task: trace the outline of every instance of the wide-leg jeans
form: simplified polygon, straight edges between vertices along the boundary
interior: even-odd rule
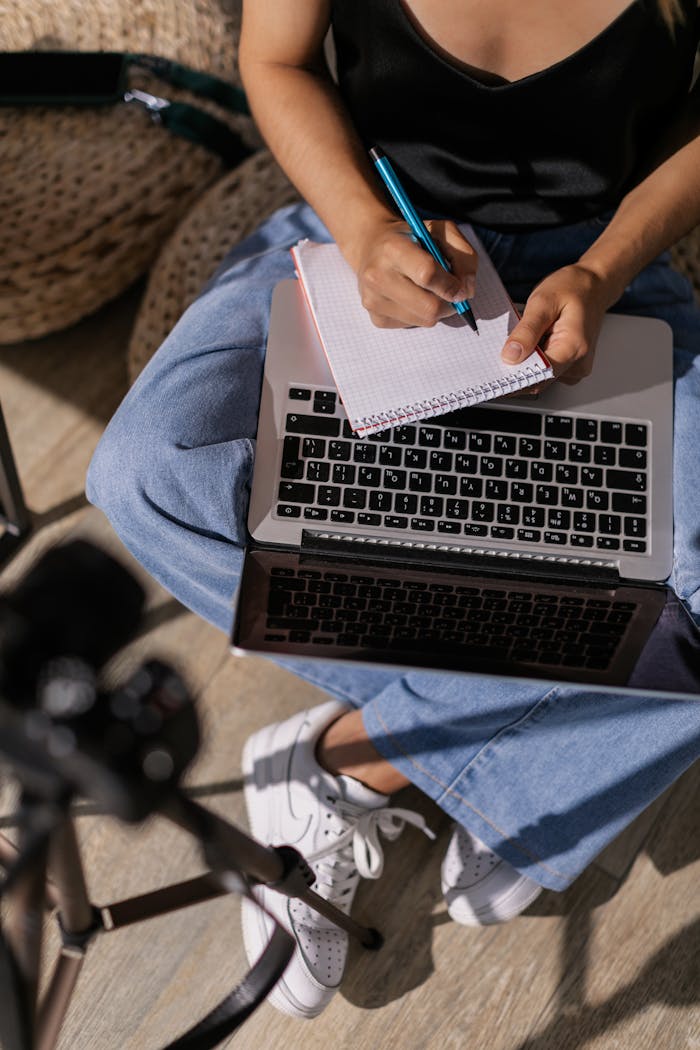
[[[580,687],[479,676],[381,670],[320,661],[291,662],[288,667],[331,694],[362,708],[365,727],[377,750],[457,821],[469,828],[505,859],[545,887],[563,890],[607,843],[691,764],[700,752],[700,702],[598,692]],[[328,241],[329,233],[308,206],[299,203],[278,211],[230,253],[198,299],[190,306],[131,389],[106,430],[89,468],[87,497],[103,510],[128,549],[180,601],[228,633],[246,536],[246,520],[270,302],[275,283],[294,274],[289,248],[303,237]],[[675,548],[671,586],[700,621],[700,314],[687,281],[671,269],[666,254],[647,267],[626,290],[616,310],[666,319],[674,331],[675,393],[674,482]],[[577,259],[601,232],[604,220],[525,234],[506,234],[475,228],[515,302],[524,301],[535,284],[550,272]]]

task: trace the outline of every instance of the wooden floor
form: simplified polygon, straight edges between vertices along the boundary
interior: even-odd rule
[[[439,864],[450,833],[446,817],[411,790],[402,801],[424,812],[440,834],[436,846],[409,829],[391,849],[383,879],[360,887],[356,914],[383,929],[387,943],[377,955],[353,947],[343,987],[323,1016],[310,1023],[288,1019],[264,1004],[226,1045],[243,1050],[390,1050],[575,1050],[700,1050],[700,849],[697,802],[700,770],[690,771],[608,849],[565,894],[545,893],[524,915],[510,924],[478,931],[449,922],[439,891]],[[137,301],[136,292],[71,331],[35,343],[0,350],[0,394],[27,499],[37,524],[32,539],[3,572],[0,581],[10,587],[39,553],[69,535],[87,537],[128,558],[102,515],[86,505],[82,494],[85,469],[101,431],[125,391],[124,347]],[[91,949],[59,1045],[64,1050],[156,1050],[224,995],[245,970],[236,897],[230,897],[99,938]],[[225,638],[176,604],[161,588],[148,582],[149,606],[142,636],[118,659],[118,675],[151,654],[175,663],[197,695],[205,742],[187,781],[199,800],[244,825],[239,752],[250,731],[321,699],[320,692],[264,662],[230,657]],[[80,801],[77,821],[92,897],[100,905],[198,873],[204,866],[190,837],[158,818],[139,829],[127,828]],[[11,831],[13,790],[6,780],[0,826]],[[54,949],[57,935],[51,922],[46,947]]]

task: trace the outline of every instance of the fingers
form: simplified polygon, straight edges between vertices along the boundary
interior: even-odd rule
[[[358,283],[362,302],[375,324],[381,327],[431,326],[455,313],[453,304],[473,295],[477,258],[473,248],[462,236],[454,223],[432,221],[428,224],[453,272],[447,271],[423,248],[411,240],[405,223],[397,223],[389,235],[384,236],[358,274]]]

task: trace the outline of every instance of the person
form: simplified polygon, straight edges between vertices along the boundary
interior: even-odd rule
[[[514,300],[526,303],[503,351],[505,360],[519,361],[544,344],[559,383],[578,383],[589,374],[601,321],[608,309],[663,318],[673,327],[675,352],[675,556],[670,584],[697,620],[700,616],[700,552],[698,547],[700,315],[687,282],[671,269],[666,249],[700,221],[698,94],[691,86],[699,22],[694,0],[567,0],[565,18],[556,0],[439,3],[432,0],[244,0],[239,64],[254,115],[267,142],[304,200],[279,211],[230,254],[143,372],[107,428],[90,466],[87,490],[130,550],[181,601],[227,632],[246,536],[246,515],[269,306],[274,285],[293,271],[288,249],[300,239],[335,240],[357,276],[362,301],[377,326],[433,325],[473,292],[478,258],[459,224],[471,223]],[[245,744],[246,795],[253,834],[269,842],[292,842],[311,861],[320,893],[349,911],[359,878],[382,874],[381,836],[391,839],[417,816],[390,806],[390,795],[412,782],[456,821],[442,869],[442,886],[453,920],[481,926],[518,915],[544,887],[563,891],[611,839],[691,764],[699,752],[700,704],[590,692],[579,686],[363,668],[313,661],[288,666],[331,695],[326,703],[256,732]],[[269,1001],[290,1015],[314,1018],[341,984],[347,936],[301,903],[261,889],[263,904],[292,930],[298,942],[293,961]],[[369,146],[383,147],[452,265],[446,273],[408,235],[367,158]],[[254,908],[244,908],[244,939],[251,960],[270,936],[270,919]],[[323,47],[330,29],[335,47],[336,74],[330,74]]]

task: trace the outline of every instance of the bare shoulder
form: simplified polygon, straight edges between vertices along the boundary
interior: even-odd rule
[[[243,14],[239,59],[241,64],[258,58],[294,65],[305,65],[315,61],[321,51],[330,24],[332,0],[243,0],[242,8]]]

